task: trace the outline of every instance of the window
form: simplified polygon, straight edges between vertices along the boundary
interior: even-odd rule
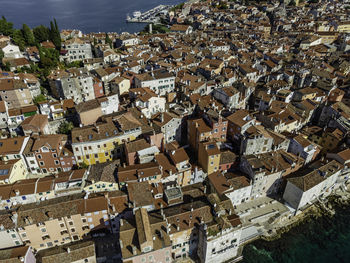
[[[57,158],[57,154],[55,153],[54,153],[51,155],[55,158]]]
[[[38,159],[42,159],[42,156],[41,155],[37,155]]]
[[[40,166],[44,166],[45,165],[43,161],[41,161],[39,162]]]

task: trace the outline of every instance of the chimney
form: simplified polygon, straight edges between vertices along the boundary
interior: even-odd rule
[[[82,142],[83,140],[83,139],[82,135],[79,135],[79,141]]]
[[[132,246],[133,254],[134,256],[138,254],[137,253],[136,246]]]
[[[153,30],[153,25],[151,24],[153,23],[149,24],[149,33],[152,34]]]
[[[17,228],[18,214],[16,212],[12,212],[11,221],[12,219],[12,221],[15,225]]]
[[[123,248],[123,243],[121,239],[119,239],[120,247],[121,248]]]
[[[162,207],[161,209],[161,214],[163,218],[164,221],[165,219],[165,215]]]
[[[68,246],[67,251],[68,255],[71,251],[71,250]]]
[[[123,219],[120,219],[120,226],[123,226]]]

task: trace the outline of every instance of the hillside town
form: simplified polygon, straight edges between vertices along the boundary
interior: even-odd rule
[[[156,26],[148,26],[147,30],[136,34],[124,33],[84,33],[78,29],[59,31],[59,42],[47,39],[34,46],[30,40],[22,46],[0,26],[0,45],[2,64],[0,77],[0,262],[12,263],[19,262],[110,262],[137,263],[198,262],[202,263],[239,262],[244,245],[257,238],[271,235],[316,203],[322,202],[336,191],[348,191],[350,164],[350,2],[346,0],[322,1],[286,1],[250,2],[202,0],[190,1],[169,10],[160,20],[167,22],[164,32],[158,32]],[[57,30],[56,21],[50,25],[52,31]]]

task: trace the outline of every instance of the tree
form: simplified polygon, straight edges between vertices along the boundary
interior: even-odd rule
[[[4,59],[4,53],[0,48],[0,65],[2,62],[3,57]]]
[[[29,27],[28,25],[24,24],[23,23],[22,30],[22,34],[27,45],[31,45],[29,46],[35,45],[35,40],[34,35],[32,31]]]
[[[14,43],[19,46],[20,50],[23,51],[25,47],[26,42],[23,35],[21,30],[16,29],[11,36],[12,38]]]
[[[46,101],[47,97],[46,99],[45,95],[42,94],[38,95],[38,96],[33,99],[35,100],[33,100],[35,104],[37,104],[41,102]]]
[[[107,45],[108,43],[111,49],[112,47],[112,41],[107,33],[106,34],[105,38],[105,42]]]
[[[61,49],[61,41],[60,32],[59,32],[56,20],[54,18],[54,21],[50,21],[50,31],[49,33],[50,39],[53,43],[58,51],[59,50]]]
[[[49,36],[50,32],[48,28],[42,25],[38,26],[33,29],[33,33],[36,41],[39,43],[43,42],[49,39],[50,35]]]
[[[10,71],[11,69],[10,70],[11,66],[9,62],[6,62],[4,66],[3,67],[4,70],[6,71]]]
[[[59,64],[59,51],[55,49],[47,48],[43,48],[40,46],[38,46],[40,58],[39,66],[41,70],[40,70],[45,77],[49,75],[52,69],[56,68]]]
[[[59,32],[59,30],[56,19],[54,17],[54,20],[55,30]]]
[[[13,27],[13,23],[9,22],[8,23],[6,19],[3,15],[2,18],[0,21],[0,34],[2,34],[8,36],[12,35],[13,31],[14,31]]]
[[[70,134],[71,130],[75,127],[74,126],[72,122],[70,122],[64,121],[66,122],[62,122],[59,127],[59,133],[64,134],[68,134],[66,135]]]

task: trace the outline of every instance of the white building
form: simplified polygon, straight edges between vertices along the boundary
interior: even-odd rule
[[[230,199],[233,206],[238,205],[249,200],[251,195],[252,190],[252,186],[249,179],[244,176],[241,176],[230,173],[225,174],[220,172],[216,172],[209,175],[208,177],[212,191],[212,192],[216,192],[219,196],[225,196]]]
[[[307,163],[311,162],[314,158],[314,157],[318,152],[317,146],[315,145],[307,139],[303,137],[299,134],[297,137],[291,138],[289,146],[288,151],[296,155],[300,155],[304,160],[305,158],[305,163]]]
[[[83,39],[77,38],[76,37],[62,43],[62,48],[60,60],[65,61],[69,63],[75,61],[79,61],[81,60],[93,58],[91,46],[91,44],[82,40]]]
[[[170,92],[174,91],[175,87],[175,78],[172,74],[165,70],[157,70],[150,72],[146,73],[135,76],[135,87],[138,88],[143,88],[147,87],[149,88],[157,94],[160,95],[165,95]]]
[[[18,46],[16,45],[11,44],[7,44],[6,46],[2,48],[3,53],[5,58],[22,58],[23,56]]]
[[[237,256],[240,239],[242,230],[241,226],[241,222],[238,216],[233,214],[226,217],[219,221],[223,222],[222,225],[216,224],[208,226],[206,224],[200,231],[199,236],[198,255],[201,263],[213,263],[224,262]]]
[[[298,210],[322,197],[328,196],[336,186],[336,182],[340,174],[343,167],[339,162],[333,160],[330,162],[325,164],[315,163],[303,172],[298,172],[298,175],[295,177],[289,178],[284,192],[283,199],[292,207],[297,210]]]
[[[252,126],[246,130],[245,134],[245,138],[243,142],[242,143],[242,154],[246,155],[257,154],[265,153],[271,151],[273,144],[273,139],[270,134],[266,131],[264,127],[260,125],[256,125],[258,126]]]
[[[165,110],[166,99],[163,97],[157,96],[154,92],[147,88],[138,88],[134,89],[131,89],[129,93],[131,99],[134,99],[135,106],[139,108],[146,118],[151,118],[151,116],[159,112],[164,112]]]
[[[13,219],[8,219],[9,215],[5,214],[0,217],[1,224],[0,222],[0,249],[18,246],[22,245],[23,243],[16,229],[15,230],[15,226],[14,222],[10,222],[10,224],[14,224],[13,225],[10,229],[5,229],[4,223],[5,225],[6,221],[16,220],[16,218],[12,218],[15,216],[10,217]],[[8,217],[4,221],[3,218]]]
[[[119,106],[119,98],[118,94],[111,94],[107,96],[102,98],[98,98],[98,100],[100,104],[103,115],[107,115],[116,112],[118,112]]]
[[[238,90],[233,87],[224,87],[226,88],[222,88],[214,89],[214,90],[213,94],[215,98],[222,102],[224,105],[230,109],[235,109],[239,108],[239,104],[240,94]]]
[[[152,116],[152,122],[154,126],[154,127],[158,127],[162,132],[164,135],[164,143],[168,143],[176,140],[177,142],[181,142],[181,118],[175,114],[166,112],[162,112]]]
[[[85,69],[81,68],[82,69],[71,69],[67,72],[63,72],[63,74],[54,75],[49,78],[51,78],[50,83],[51,88],[54,95],[57,99],[73,99],[76,104],[81,102],[90,100],[95,99],[94,85],[93,80],[93,76],[88,73]]]

